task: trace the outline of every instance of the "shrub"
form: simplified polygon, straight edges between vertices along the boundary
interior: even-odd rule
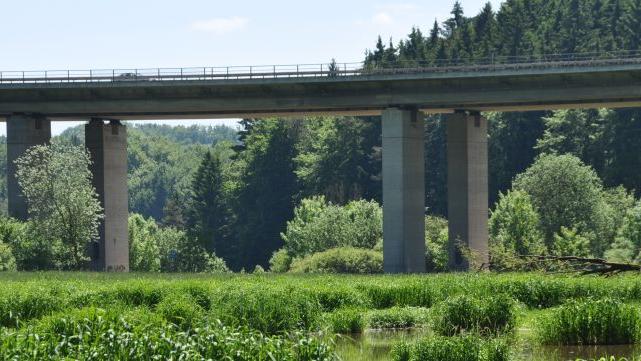
[[[498,296],[480,299],[464,295],[459,295],[448,299],[437,306],[432,321],[434,330],[438,333],[442,335],[450,336],[465,332],[472,332],[484,335],[494,335],[513,330],[516,323],[516,305],[513,299],[506,296]]]
[[[486,340],[471,336],[457,337],[447,337],[437,336],[426,338],[413,344],[401,343],[394,346],[392,352],[392,359],[396,361],[422,361],[427,360],[450,361],[506,361],[510,360],[510,355],[508,344],[502,339]]]
[[[351,202],[344,206],[339,206],[326,202],[325,198],[321,196],[302,200],[300,205],[294,210],[294,218],[287,223],[286,233],[280,234],[285,243],[285,248],[291,257],[300,257],[338,247],[353,247],[369,249],[373,248],[382,237],[382,209],[376,202],[360,200]]]
[[[283,248],[277,251],[275,251],[269,261],[270,267],[270,272],[280,273],[284,273],[290,270],[292,261],[292,257],[288,254],[287,250]]]
[[[165,318],[169,322],[183,329],[193,328],[196,322],[201,318],[203,311],[201,307],[189,296],[183,294],[171,293],[164,298],[156,307],[156,312]]]
[[[500,194],[495,208],[491,213],[489,224],[490,243],[493,248],[500,249],[508,254],[512,253],[516,255],[530,255],[545,254],[546,250],[542,235],[539,230],[539,217],[533,206],[529,195],[522,191],[517,190],[510,191],[506,194]],[[509,261],[500,256],[499,252],[492,253],[492,265],[501,268],[507,268]]]
[[[218,290],[212,305],[213,316],[218,318],[227,325],[236,326],[246,326],[270,334],[296,330],[312,330],[318,328],[322,311],[318,300],[307,292],[291,287],[268,287],[258,285],[242,287],[228,287]]]
[[[558,233],[554,235],[554,245],[552,251],[553,254],[560,256],[566,256],[589,257],[591,256],[590,251],[590,238],[578,233],[577,229],[569,229],[562,226]]]
[[[405,307],[403,308],[397,307],[381,310],[375,310],[368,313],[368,327],[376,329],[392,329],[411,328],[426,322],[427,316],[426,309],[410,307]]]
[[[448,270],[449,251],[448,246],[448,241],[449,237],[448,232],[448,221],[442,218],[433,216],[425,216],[425,222],[426,270],[433,272],[443,272]]]
[[[611,248],[605,254],[606,258],[615,261],[624,262],[641,261],[640,253],[641,243],[641,202],[638,202],[634,208],[628,210],[628,211],[623,218],[622,226],[619,230],[615,241]]]
[[[564,345],[631,344],[638,340],[641,320],[639,312],[635,307],[626,305],[615,299],[607,298],[595,300],[596,299],[574,300],[569,301],[540,319],[537,325],[537,336],[542,343]]]
[[[360,274],[374,274],[383,272],[383,257],[382,253],[372,250],[360,249],[348,247],[342,247],[328,250],[311,255],[293,262],[291,268],[291,272],[306,273],[337,273]]]
[[[160,249],[157,242],[156,235],[159,229],[153,218],[145,219],[142,215],[136,214],[131,214],[128,220],[129,245],[130,251],[129,257],[130,259],[130,268],[132,271],[149,272],[158,272],[161,268],[161,262]]]
[[[327,318],[332,331],[336,333],[346,334],[355,333],[361,333],[365,327],[365,320],[363,316],[364,311],[362,310],[351,308],[341,309],[328,314]]]
[[[16,261],[9,245],[4,243],[0,242],[0,272],[7,271],[16,271]]]

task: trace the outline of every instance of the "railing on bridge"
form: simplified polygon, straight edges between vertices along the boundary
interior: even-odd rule
[[[236,66],[220,67],[160,68],[130,69],[64,70],[26,71],[0,71],[0,84],[72,83],[107,82],[142,82],[165,81],[206,80],[273,79],[290,78],[355,77],[382,74],[439,73],[491,71],[562,67],[582,67],[641,64],[641,51],[617,51],[613,52],[531,55],[523,56],[492,56],[482,59],[471,59],[416,61],[335,63],[283,65]]]

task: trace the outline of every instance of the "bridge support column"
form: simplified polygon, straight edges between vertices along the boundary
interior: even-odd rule
[[[97,271],[129,271],[128,210],[127,171],[127,128],[119,122],[112,120],[106,125],[102,119],[92,119],[85,127],[85,142],[90,154],[92,161],[91,169],[93,177],[93,183],[104,211],[104,217],[99,229],[99,243],[92,249],[92,264]]]
[[[417,110],[391,108],[384,111],[382,115],[382,137],[383,149],[382,153],[383,201],[384,271],[388,273],[420,273],[425,271],[424,214],[425,208],[424,169],[424,127],[423,119]]]
[[[16,178],[16,169],[15,160],[22,156],[28,148],[37,145],[46,144],[50,141],[51,135],[51,123],[49,119],[39,115],[23,115],[12,115],[7,118],[7,183],[8,205],[8,212],[10,216],[20,220],[26,220],[28,217],[28,211],[26,201],[23,197]]]
[[[489,256],[488,251],[488,162],[487,121],[478,113],[469,114],[462,112],[458,112],[447,116],[448,206],[450,252],[449,265],[451,270],[468,270],[470,265],[461,251],[461,247],[467,247],[475,262],[487,264]]]

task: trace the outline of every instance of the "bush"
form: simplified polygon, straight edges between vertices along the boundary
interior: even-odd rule
[[[212,305],[212,316],[219,318],[224,324],[234,326],[245,326],[265,333],[272,334],[297,330],[314,330],[319,327],[322,310],[318,300],[308,293],[292,287],[267,287],[259,285],[239,288],[235,287],[229,287],[218,290]]]
[[[0,242],[0,272],[7,271],[16,271],[16,261],[11,250],[10,246],[4,243]]]
[[[394,346],[392,352],[392,359],[396,361],[424,361],[428,360],[449,361],[506,361],[510,360],[510,354],[508,344],[502,339],[486,340],[471,336],[457,337],[441,337],[437,336],[426,338],[413,344],[401,343]]]
[[[621,228],[619,230],[615,241],[611,248],[605,253],[605,257],[613,261],[624,262],[641,261],[641,201],[636,204],[634,208],[628,210],[623,219]]]
[[[130,260],[130,268],[132,271],[147,272],[159,272],[161,268],[161,260],[160,249],[157,242],[156,235],[159,229],[153,218],[145,219],[142,215],[136,214],[129,215],[128,223],[129,243],[130,252],[129,256]]]
[[[546,253],[545,245],[543,241],[543,237],[539,230],[539,216],[533,206],[529,195],[523,191],[515,190],[499,195],[499,200],[491,214],[489,222],[490,244],[499,244],[506,250],[512,251],[517,255],[537,255]],[[493,258],[493,263],[496,261],[501,262],[501,259]]]
[[[348,247],[342,247],[328,250],[311,255],[293,262],[291,268],[291,272],[300,273],[334,273],[357,274],[374,274],[383,272],[383,253],[372,250],[360,249]]]
[[[287,250],[283,248],[277,251],[275,251],[269,261],[270,267],[270,271],[276,273],[284,273],[290,270],[292,261],[292,257],[288,254]]]
[[[357,333],[361,333],[365,327],[365,320],[363,316],[364,311],[362,310],[351,308],[337,310],[327,315],[329,325],[334,333],[348,334]]]
[[[514,300],[506,296],[499,296],[481,299],[463,295],[450,298],[438,305],[434,312],[434,316],[432,321],[434,330],[441,335],[450,336],[466,332],[471,332],[478,333],[482,335],[495,335],[513,330],[516,323],[516,304]]]
[[[615,299],[606,298],[597,300],[593,299],[579,300],[573,300],[569,301],[540,319],[536,328],[537,337],[543,344],[572,345],[597,345],[602,344],[607,345],[632,344],[639,340],[640,323],[641,319],[638,309],[632,306],[626,305]]]
[[[382,237],[382,209],[377,202],[360,200],[351,202],[344,206],[339,206],[326,202],[325,198],[321,196],[302,200],[300,205],[294,210],[294,218],[287,222],[286,232],[281,235],[285,243],[285,248],[291,257],[300,257],[338,247],[351,247],[372,249]]]
[[[417,325],[424,324],[427,319],[426,309],[411,307],[394,307],[389,309],[375,310],[368,313],[368,327],[376,329],[399,329],[416,327]]]
[[[433,216],[425,216],[425,223],[426,267],[428,272],[444,272],[448,270],[449,251],[448,244],[449,235],[448,232],[448,221],[442,218]]]

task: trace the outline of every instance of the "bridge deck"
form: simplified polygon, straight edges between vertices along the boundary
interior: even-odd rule
[[[391,106],[417,107],[428,112],[450,112],[457,109],[480,110],[528,110],[570,107],[628,107],[641,105],[641,53],[629,53],[624,56],[596,57],[581,56],[565,57],[548,56],[511,62],[499,59],[475,64],[404,64],[394,67],[373,67],[362,64],[315,65],[213,68],[18,72],[0,72],[0,118],[14,113],[40,113],[62,120],[100,116],[124,119],[197,118],[316,114],[374,115]]]

